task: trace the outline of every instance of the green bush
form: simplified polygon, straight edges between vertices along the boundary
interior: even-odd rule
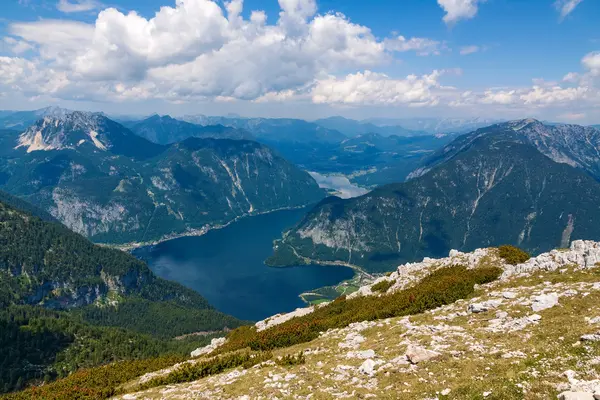
[[[272,359],[272,352],[253,352],[246,351],[242,352],[237,352],[194,363],[187,363],[173,371],[167,375],[153,379],[140,387],[141,390],[159,386],[195,381],[205,377],[218,374],[228,369],[240,367],[246,369],[263,362]]]
[[[394,284],[394,281],[392,281],[384,280],[372,286],[371,289],[372,291],[377,292],[386,293],[390,287]]]
[[[21,392],[0,396],[2,400],[90,400],[101,400],[110,398],[118,393],[118,387],[131,380],[146,373],[156,371],[173,365],[184,360],[183,357],[170,356],[143,360],[124,361],[101,367],[81,370],[64,379],[38,387],[33,387]]]
[[[282,357],[276,359],[275,361],[277,365],[286,367],[305,364],[306,360],[303,352],[301,350],[300,352],[294,355],[290,354],[288,354]]]
[[[531,258],[530,254],[519,248],[511,245],[504,245],[499,247],[498,248],[498,253],[499,257],[503,259],[507,264],[515,265],[520,264],[525,262]]]

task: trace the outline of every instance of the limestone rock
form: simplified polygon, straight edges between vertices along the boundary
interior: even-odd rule
[[[210,344],[204,347],[200,348],[197,349],[191,352],[191,357],[198,357],[202,355],[206,355],[211,353],[219,347],[225,344],[227,339],[223,337],[224,338],[216,338],[212,339]]]
[[[564,392],[559,395],[559,400],[595,400],[595,396],[593,394],[585,392],[573,392],[567,391],[569,392]]]
[[[501,305],[502,301],[503,300],[490,300],[480,303],[474,303],[469,305],[468,310],[469,311],[473,313],[478,313],[485,312],[491,309],[496,308]]]
[[[371,359],[366,359],[359,368],[359,372],[370,376],[374,375],[375,371],[376,362],[375,361]]]
[[[413,364],[417,364],[424,361],[428,361],[436,358],[440,356],[441,354],[435,351],[429,350],[419,346],[413,345],[409,345],[406,352],[406,356],[409,361]]]
[[[581,341],[594,342],[600,342],[600,331],[599,333],[593,334],[589,334],[581,336]]]
[[[531,307],[534,312],[538,312],[547,309],[551,308],[557,305],[559,300],[559,297],[557,293],[550,293],[548,294],[544,294],[534,297],[533,302]]]

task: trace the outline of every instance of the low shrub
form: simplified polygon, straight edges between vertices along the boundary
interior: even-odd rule
[[[81,370],[63,379],[37,387],[31,387],[23,391],[0,396],[1,400],[74,400],[101,400],[110,398],[118,393],[118,387],[127,382],[146,373],[156,371],[171,366],[184,360],[181,356],[167,356],[163,357],[141,360],[125,361],[95,368]]]
[[[515,265],[520,264],[525,262],[531,258],[530,254],[519,248],[511,245],[504,245],[499,247],[498,248],[498,253],[499,257],[503,259],[507,264]]]
[[[318,337],[320,333],[335,328],[343,328],[354,322],[373,320],[416,314],[445,305],[466,297],[473,293],[475,284],[485,284],[497,279],[503,270],[496,267],[486,267],[475,269],[468,269],[463,266],[454,266],[439,269],[428,276],[414,286],[398,292],[377,297],[368,296],[349,299],[343,296],[305,316],[294,318],[284,323],[259,332],[253,327],[241,327],[229,333],[227,343],[219,349],[219,354],[247,348],[256,351],[263,351],[286,347],[310,341]]]
[[[392,281],[384,280],[376,284],[371,287],[371,290],[375,292],[386,293],[390,287],[394,284],[394,281]]]
[[[205,377],[218,374],[228,369],[240,367],[246,369],[263,362],[272,359],[272,353],[268,352],[253,352],[245,351],[243,352],[237,352],[219,356],[192,364],[191,363],[185,364],[165,376],[159,377],[151,380],[140,387],[141,390],[159,386],[195,381]]]
[[[302,351],[294,355],[288,354],[282,357],[275,359],[275,361],[277,365],[286,367],[305,364],[306,360],[303,352]]]

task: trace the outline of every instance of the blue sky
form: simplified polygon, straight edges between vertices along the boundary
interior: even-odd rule
[[[337,114],[357,118],[421,116],[507,118],[534,117],[580,123],[600,123],[600,1],[594,0],[372,0],[368,2],[353,0],[226,0],[4,0],[0,18],[0,109],[28,109],[51,105],[111,112],[143,114],[154,112],[177,114],[193,113],[316,118]]]

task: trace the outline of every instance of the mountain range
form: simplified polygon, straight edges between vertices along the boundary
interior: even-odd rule
[[[123,124],[128,127],[136,134],[152,142],[165,145],[179,142],[191,137],[202,138],[231,139],[237,139],[254,140],[253,136],[245,130],[238,129],[217,125],[202,126],[175,119],[169,116],[164,116],[154,115],[141,121],[130,121]]]
[[[333,197],[324,200],[306,215],[302,221],[276,242],[274,256],[267,261],[272,265],[291,265],[312,260],[345,262],[372,271],[385,271],[398,264],[426,257],[447,254],[450,249],[469,250],[479,247],[509,243],[521,246],[534,253],[567,245],[573,238],[600,239],[600,227],[594,222],[599,212],[600,185],[593,175],[600,156],[594,160],[592,155],[598,144],[595,140],[600,132],[594,129],[567,125],[551,127],[532,120],[522,120],[492,126],[458,138],[441,150],[407,182],[382,186],[363,196],[345,200]]]
[[[310,176],[265,146],[253,141],[242,140],[190,138],[170,145],[159,145],[142,138],[123,126],[98,113],[71,112],[56,116],[46,116],[22,132],[4,131],[0,156],[0,188],[23,198],[48,212],[71,229],[98,242],[117,243],[145,242],[178,235],[202,232],[210,226],[226,224],[242,216],[284,208],[304,206],[322,200],[324,193]]]
[[[423,157],[437,150],[449,142],[456,135],[450,134],[429,134],[422,132],[409,132],[400,127],[379,127],[375,125],[337,117],[312,122],[290,119],[248,119],[236,117],[220,117],[190,116],[184,117],[188,122],[165,116],[161,117],[156,115],[140,121],[127,121],[123,123],[135,133],[155,143],[164,144],[173,143],[191,137],[207,137],[255,140],[275,150],[288,160],[304,169],[325,174],[347,174],[354,183],[371,187],[381,184],[403,181],[408,174],[421,163]]]
[[[333,143],[340,142],[348,137],[337,130],[325,128],[315,123],[310,122],[298,119],[280,118],[250,118],[228,117],[212,117],[201,115],[188,115],[181,118],[184,121],[202,126],[221,125],[233,128],[245,130],[254,136],[258,140],[264,143],[290,142],[299,143]]]

